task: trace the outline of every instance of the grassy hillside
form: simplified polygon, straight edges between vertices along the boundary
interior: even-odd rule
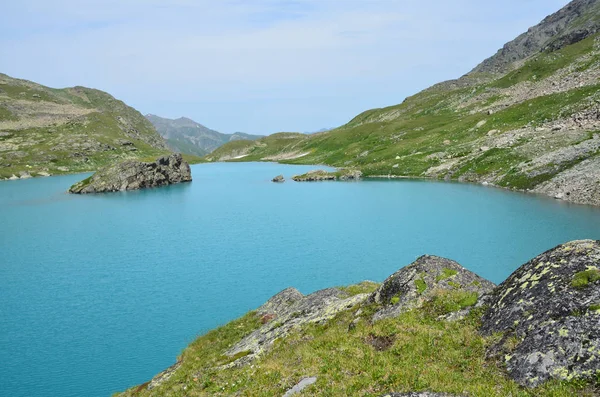
[[[499,341],[500,336],[483,337],[478,331],[482,309],[473,310],[466,318],[458,321],[443,321],[439,317],[473,304],[469,296],[456,292],[440,292],[421,308],[407,312],[397,317],[371,323],[370,318],[378,308],[375,304],[353,306],[326,322],[306,324],[284,338],[277,339],[272,349],[251,364],[229,366],[233,361],[243,358],[243,353],[230,357],[226,353],[231,346],[263,325],[266,320],[254,311],[198,338],[184,350],[171,376],[156,377],[156,385],[149,390],[149,382],[124,392],[122,397],[145,396],[280,396],[306,376],[318,376],[318,382],[300,395],[321,396],[382,396],[391,390],[402,391],[426,390],[473,396],[497,397],[542,397],[593,396],[595,391],[585,382],[565,382],[551,381],[534,389],[524,389],[506,375],[500,364],[486,354],[487,349]],[[378,288],[377,284],[366,282],[340,289],[351,294],[369,293]],[[505,344],[518,343],[506,340]]]
[[[358,167],[368,176],[411,176],[481,182],[517,189],[543,189],[545,182],[559,180],[558,176],[569,172],[580,175],[579,167],[600,169],[600,109],[600,37],[596,34],[555,51],[540,53],[514,66],[510,72],[498,75],[473,73],[458,80],[442,83],[406,99],[402,104],[364,112],[345,125],[329,132],[312,135],[297,135],[286,143],[280,139],[268,137],[252,143],[235,142],[224,146],[206,158],[213,161],[222,161],[241,156],[242,160],[275,160],[293,163],[324,164],[341,167]],[[589,201],[586,197],[580,198],[575,191],[572,200]],[[595,181],[594,192],[600,193],[600,183]],[[559,186],[546,194],[558,194]],[[596,181],[600,181],[600,174],[595,174]]]
[[[130,158],[153,158],[170,152],[164,141],[149,122],[137,111],[102,91],[81,87],[58,89],[49,88],[29,81],[16,79],[0,73],[0,179],[29,174],[33,176],[95,170],[108,163]]]

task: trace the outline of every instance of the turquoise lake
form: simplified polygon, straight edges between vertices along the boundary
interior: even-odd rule
[[[574,239],[600,239],[600,208],[570,205],[547,198],[473,185],[440,182],[371,180],[352,182],[296,183],[273,184],[269,179],[281,173],[288,178],[316,167],[263,163],[228,163],[192,165],[193,183],[143,191],[89,196],[65,195],[66,188],[84,176],[74,175],[0,183],[0,396],[103,396],[149,380],[153,375],[172,364],[184,347],[200,334],[256,308],[278,291],[293,285],[305,294],[334,285],[346,285],[366,279],[380,281],[425,253],[448,257],[498,284],[523,263],[555,245]]]

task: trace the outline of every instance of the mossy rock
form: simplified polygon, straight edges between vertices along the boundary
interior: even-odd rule
[[[600,313],[597,309],[600,301],[600,277],[597,277],[600,264],[600,241],[584,240],[563,244],[540,255],[522,266],[497,288],[489,301],[491,306],[483,318],[482,331],[486,334],[502,333],[505,339],[511,337],[517,338],[521,342],[509,352],[505,352],[504,358],[509,374],[522,385],[535,386],[548,379],[572,380],[577,378],[594,379],[600,374]]]

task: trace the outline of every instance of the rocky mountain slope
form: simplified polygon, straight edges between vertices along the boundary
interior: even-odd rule
[[[149,114],[144,116],[151,122],[162,137],[165,138],[169,146],[172,150],[191,155],[202,156],[207,154],[226,143],[239,140],[255,140],[263,137],[239,132],[232,134],[224,134],[210,129],[188,118],[182,117],[178,119],[169,119]]]
[[[83,87],[55,89],[0,74],[0,178],[13,178],[95,170],[106,164],[126,159],[156,157],[170,152],[166,144],[151,124],[138,112],[105,92]]]
[[[300,134],[278,134],[253,142],[235,142],[223,146],[206,158],[211,161],[283,161],[292,163],[317,164],[359,168],[367,176],[407,176],[476,182],[508,188],[538,192],[573,202],[600,205],[600,32],[600,0],[575,0],[506,46],[497,54],[460,79],[441,83],[408,98],[400,105],[366,111],[345,125],[331,131],[308,136]]]
[[[385,396],[470,396],[557,397],[598,395],[600,367],[600,241],[584,240],[561,245],[538,256],[522,266],[498,287],[447,258],[424,256],[393,274],[381,284],[366,281],[349,287],[331,288],[304,295],[294,288],[285,289],[256,310],[199,338],[186,348],[175,364],[146,383],[126,391],[122,396]]]

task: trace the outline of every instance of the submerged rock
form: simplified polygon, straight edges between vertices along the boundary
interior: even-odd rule
[[[451,260],[435,256],[424,255],[411,264],[401,269],[386,279],[383,283],[369,298],[370,302],[383,305],[382,309],[375,313],[372,321],[376,321],[386,318],[395,317],[408,310],[422,306],[424,302],[430,299],[440,291],[459,291],[472,294],[476,301],[484,295],[491,292],[495,285],[491,282],[466,269],[456,262]]]
[[[171,154],[173,155],[162,157],[154,162],[143,162],[130,160],[114,165],[106,167],[96,172],[93,176],[75,184],[69,189],[69,193],[81,194],[110,192],[141,189],[168,185],[183,182],[187,182],[192,180],[190,167],[188,163],[183,160],[181,154]]]
[[[483,334],[504,333],[502,347],[495,347],[504,354],[503,359],[510,375],[522,385],[533,387],[550,378],[565,380],[576,378],[595,378],[600,372],[600,242],[589,240],[571,242],[557,247],[542,254],[523,265],[495,290],[490,302],[490,308],[483,317],[482,330]]]

